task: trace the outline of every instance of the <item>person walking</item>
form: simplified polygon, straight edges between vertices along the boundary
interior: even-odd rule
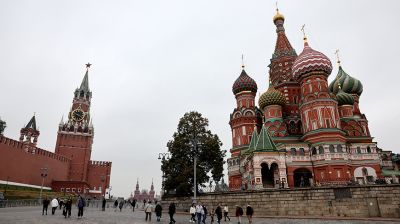
[[[215,211],[212,206],[210,213],[211,223],[212,224],[214,223],[214,219]]]
[[[52,213],[52,215],[54,215],[57,208],[59,204],[57,199],[56,198],[52,198],[54,199],[51,201]]]
[[[124,200],[122,200],[119,202],[119,207],[121,213],[122,211],[122,209],[124,204]]]
[[[222,217],[222,209],[220,204],[218,204],[217,209],[216,207],[215,213],[217,217],[217,223],[220,224]]]
[[[160,221],[162,214],[162,205],[161,207],[160,203],[156,203],[158,204],[155,206],[155,211],[157,219],[157,222],[161,222]]]
[[[240,206],[236,205],[236,210],[235,214],[237,218],[238,224],[241,224],[241,222],[243,214],[243,210]]]
[[[130,203],[132,207],[132,211],[134,212],[136,204],[136,199],[134,199],[130,201]]]
[[[201,203],[198,203],[196,206],[196,210],[195,208],[196,212],[197,220],[197,224],[201,224],[202,218],[204,213],[203,206],[202,207]]]
[[[193,202],[192,206],[191,206],[189,211],[191,216],[190,222],[196,222],[195,218],[196,212],[195,204]]]
[[[205,223],[207,216],[208,211],[205,205],[203,205],[203,211],[204,211],[202,219],[202,223],[205,224]]]
[[[61,211],[62,206],[63,208],[64,200],[62,198],[60,199],[57,198],[59,202],[59,208]]]
[[[102,211],[105,211],[106,204],[106,200],[104,196],[103,195],[102,204]]]
[[[225,205],[223,210],[224,212],[224,218],[225,220],[224,221],[226,222],[227,217],[230,222],[230,217],[228,216],[229,210],[228,206],[226,205]]]
[[[72,204],[72,200],[70,196],[66,201],[64,205],[65,212],[64,215],[66,219],[67,217],[67,215],[69,219],[71,215]]]
[[[248,219],[249,223],[250,224],[252,223],[252,218],[254,211],[252,207],[248,204],[246,208],[246,215]]]
[[[79,194],[77,202],[78,212],[78,218],[82,218],[83,216],[83,210],[86,204],[85,199],[81,196]]]
[[[47,215],[48,206],[50,203],[50,201],[47,197],[47,196],[43,199],[42,203],[43,207],[42,210],[42,214],[43,216],[45,211],[46,215]]]
[[[168,211],[170,218],[170,224],[174,224],[176,222],[173,217],[176,211],[176,207],[174,203],[170,203],[169,208],[169,213]]]
[[[114,212],[116,212],[118,208],[118,200],[115,200],[114,205]]]
[[[151,218],[153,206],[152,205],[150,200],[146,205],[144,209],[145,213],[146,213],[146,217],[145,220],[147,221],[151,221]]]

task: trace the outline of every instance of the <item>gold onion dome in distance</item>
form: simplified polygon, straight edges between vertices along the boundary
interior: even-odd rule
[[[285,98],[281,92],[277,90],[270,84],[270,85],[267,91],[262,94],[259,99],[259,105],[262,110],[267,106],[272,105],[279,105],[283,106],[285,103]]]
[[[275,21],[280,19],[281,20],[285,20],[285,19],[284,15],[279,12],[279,9],[276,9],[276,13],[273,18],[273,22],[275,22]]]

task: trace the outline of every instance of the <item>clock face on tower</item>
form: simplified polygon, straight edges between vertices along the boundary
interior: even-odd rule
[[[75,109],[74,112],[73,110],[71,116],[74,121],[79,122],[83,120],[85,116],[85,112],[82,109],[78,108],[79,109]]]

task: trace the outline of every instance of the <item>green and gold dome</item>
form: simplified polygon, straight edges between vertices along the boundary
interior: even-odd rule
[[[352,95],[345,92],[338,86],[338,93],[336,95],[338,103],[339,106],[346,105],[353,105],[354,103],[354,97]]]
[[[237,78],[232,87],[232,91],[235,95],[240,92],[245,91],[249,91],[255,93],[257,92],[257,85],[255,81],[249,76],[248,76],[243,67],[245,66],[242,66],[242,71],[239,77]]]
[[[284,96],[280,91],[276,90],[271,83],[268,89],[268,90],[261,95],[258,102],[259,104],[260,109],[263,110],[266,106],[273,105],[281,105],[281,106],[285,105],[285,103],[286,101]]]
[[[349,75],[343,70],[342,66],[339,65],[339,68],[338,73],[335,79],[330,83],[329,88],[332,93],[337,94],[339,91],[339,84],[344,93],[355,94],[359,96],[362,94],[363,90],[363,86],[361,82],[357,79]]]

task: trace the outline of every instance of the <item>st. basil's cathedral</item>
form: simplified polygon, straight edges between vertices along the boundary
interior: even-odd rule
[[[359,105],[363,87],[360,81],[346,73],[338,60],[338,71],[335,79],[328,86],[328,78],[333,69],[330,59],[322,53],[312,48],[304,33],[304,47],[299,56],[291,45],[285,33],[284,23],[285,19],[278,9],[273,19],[276,28],[277,38],[275,48],[269,66],[269,88],[260,95],[257,108],[255,101],[258,88],[256,83],[246,72],[243,64],[241,73],[234,83],[232,88],[237,104],[230,116],[230,124],[232,132],[232,141],[231,156],[228,160],[229,187],[231,190],[242,189],[285,188],[331,185],[344,185],[352,183],[367,184],[372,182],[381,177],[380,159],[377,146],[370,134],[366,117],[360,110]]]

